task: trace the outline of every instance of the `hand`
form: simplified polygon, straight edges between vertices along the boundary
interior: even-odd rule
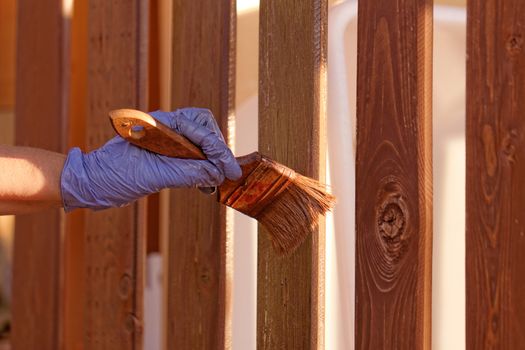
[[[104,209],[111,207],[121,207],[145,195],[157,192],[164,188],[187,187],[213,187],[221,184],[225,178],[236,180],[243,174],[231,151],[227,146],[216,122],[209,109],[187,108],[171,112],[158,111],[150,113],[153,117],[186,137],[203,150],[208,160],[191,160],[167,157],[144,150],[133,145],[118,136],[112,139],[99,149],[84,155],[79,148],[74,148],[69,151],[61,176],[61,188],[64,210],[70,211],[76,208]]]

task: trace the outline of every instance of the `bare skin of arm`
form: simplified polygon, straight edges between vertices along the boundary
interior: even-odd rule
[[[35,148],[0,145],[0,215],[19,214],[33,212],[48,208],[58,208],[62,206],[60,187],[60,178],[66,155]]]

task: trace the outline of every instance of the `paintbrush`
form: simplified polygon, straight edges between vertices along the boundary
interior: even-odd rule
[[[306,238],[309,234],[315,232],[320,216],[331,210],[335,203],[335,197],[329,193],[326,186],[318,181],[299,174],[289,168],[257,152],[236,158],[242,169],[242,177],[235,181],[226,179],[218,188],[218,201],[257,220],[266,228],[273,246],[279,255],[287,255],[293,252]],[[153,118],[148,114],[134,109],[120,109],[109,112],[110,121],[117,134],[136,146],[167,156],[190,159],[207,159],[202,151],[189,140]]]

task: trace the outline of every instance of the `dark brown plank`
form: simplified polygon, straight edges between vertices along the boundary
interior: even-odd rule
[[[19,0],[17,6],[17,36],[16,99],[16,144],[42,148],[58,152],[64,152],[66,139],[64,126],[67,115],[67,75],[69,64],[66,55],[68,48],[68,33],[66,29],[66,22],[62,17],[62,8],[59,2],[48,3],[37,0]],[[50,210],[38,214],[18,216],[16,220],[13,269],[12,334],[12,345],[14,349],[33,349],[54,350],[58,348],[61,322],[60,311],[60,260],[62,245],[61,240],[63,217],[59,210]]]
[[[466,252],[467,349],[525,349],[525,301],[523,297],[525,290],[525,262],[523,255],[525,244],[525,122],[523,114],[525,107],[525,2],[518,0],[497,1],[493,0],[473,0],[468,2],[468,43],[467,86],[467,168],[466,191],[467,229]]]
[[[171,193],[169,246],[168,307],[168,349],[215,349],[230,348],[232,259],[231,252],[233,244],[231,233],[227,228],[226,210],[215,201],[215,197],[208,197],[195,190],[176,190]],[[194,1],[174,0],[173,12],[172,109],[191,106],[209,108],[216,118],[226,139],[229,139],[228,121],[232,114],[234,102],[235,16],[235,0],[198,0]]]
[[[325,115],[327,27],[327,0],[291,1],[262,0],[260,10],[259,99],[259,151],[307,176],[324,180],[325,156],[326,141],[325,136]],[[293,255],[281,259],[277,258],[263,228],[259,227],[257,294],[257,349],[324,349],[324,222],[322,221],[317,234],[310,237]]]
[[[143,302],[145,243],[145,205],[143,200],[124,208],[85,213],[86,258],[84,349],[142,349]],[[145,110],[147,106],[147,25],[148,13],[145,1],[89,0],[88,57],[88,79],[86,133],[86,145],[88,149],[96,148],[115,135],[108,121],[107,112],[113,109],[126,107]]]
[[[431,331],[431,272],[432,204],[431,110],[432,84],[432,0],[371,0],[359,2],[358,40],[356,206],[356,349],[430,349]]]

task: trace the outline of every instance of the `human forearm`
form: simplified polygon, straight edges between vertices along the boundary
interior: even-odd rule
[[[243,172],[227,145],[213,116],[209,110],[196,108],[188,108],[170,112],[157,111],[150,113],[154,118],[186,137],[204,152],[206,160],[184,159],[159,155],[137,147],[118,136],[110,140],[98,149],[85,153],[76,147],[70,149],[67,155],[26,147],[0,146],[0,215],[25,213],[51,207],[64,207],[66,212],[79,208],[87,208],[95,210],[125,206],[139,198],[166,188],[189,187],[211,187],[219,185],[227,178],[233,180],[238,179]]]
[[[66,156],[62,154],[34,148],[0,145],[0,214],[14,214],[39,210],[44,208],[61,206],[60,181],[61,172],[63,167]]]

